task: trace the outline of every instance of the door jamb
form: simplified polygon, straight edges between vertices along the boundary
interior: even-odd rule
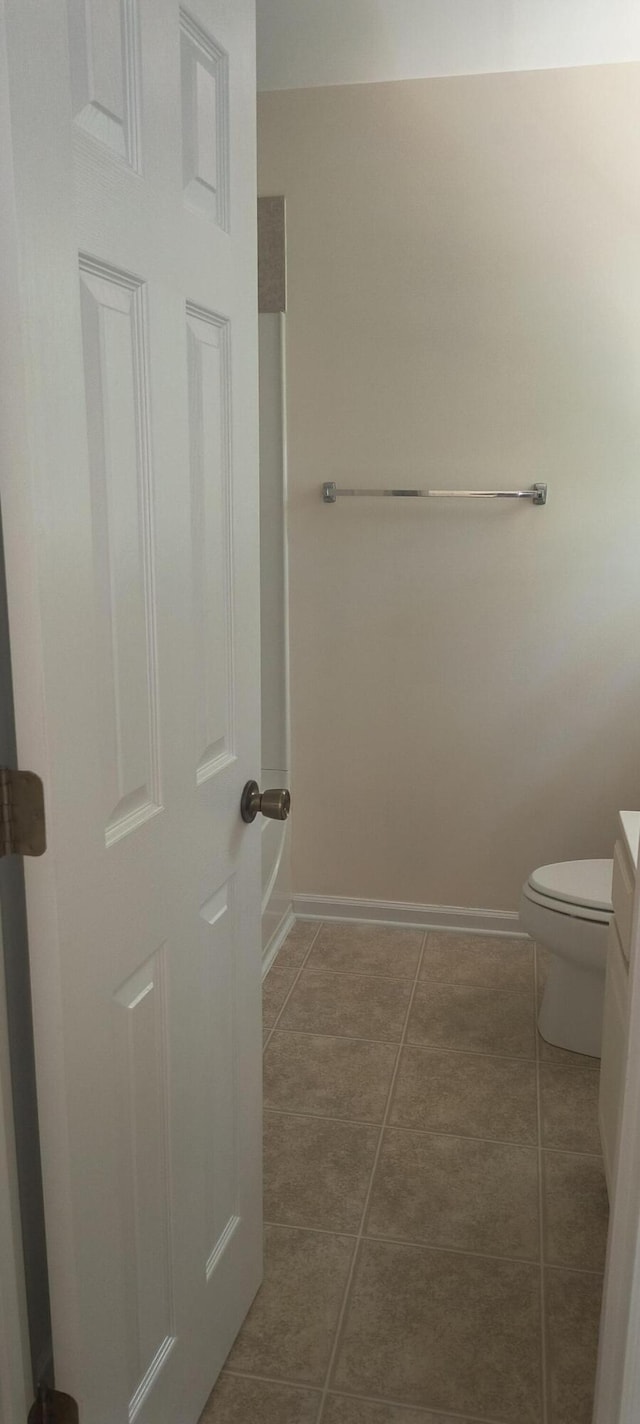
[[[33,1397],[25,1279],[21,1232],[17,1169],[13,1123],[12,1089],[8,1049],[8,1035],[4,975],[0,968],[0,1424],[13,1424],[21,1418],[25,1420]],[[0,925],[0,967],[2,962],[1,923]]]
[[[26,1417],[33,1399],[31,1346],[28,1318],[26,1276],[21,1216],[13,1089],[9,1047],[9,1032],[2,925],[0,916],[0,1424],[15,1424]],[[0,361],[0,418],[7,435],[7,458],[21,467],[25,456],[27,426],[25,412],[24,366],[20,330],[18,241],[13,200],[14,174],[9,80],[6,37],[7,17],[5,0],[0,0],[0,189],[4,200],[0,205],[0,315],[12,345],[11,361]]]

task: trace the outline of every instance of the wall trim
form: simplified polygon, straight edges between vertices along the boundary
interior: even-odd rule
[[[521,929],[517,911],[504,911],[479,908],[417,904],[409,902],[394,902],[300,893],[293,896],[293,911],[297,918],[349,920],[455,931],[471,933],[527,937]]]
[[[292,908],[290,906],[285,913],[279,925],[274,932],[263,951],[262,962],[262,978],[265,978],[275,959],[296,918]]]

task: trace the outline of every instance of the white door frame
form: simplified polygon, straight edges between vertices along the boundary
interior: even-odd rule
[[[0,1424],[15,1424],[26,1417],[32,1397],[30,1352],[26,1305],[26,1294],[18,1190],[2,945],[0,940]],[[17,245],[12,213],[5,203],[0,210],[0,310],[3,322],[9,326],[16,341],[16,358],[10,371],[0,364],[0,420],[8,420],[12,406],[20,402],[22,369],[20,358],[19,312],[17,302]],[[0,44],[0,189],[7,191],[12,169],[8,79],[5,46]],[[0,31],[4,31],[5,19],[4,0],[0,0]]]
[[[27,1319],[26,1296],[19,1207],[17,1170],[14,1137],[11,1078],[9,1061],[6,1004],[2,957],[1,930],[0,926],[0,1424],[15,1424],[26,1419],[32,1399],[30,1353]]]
[[[631,943],[628,997],[628,1045],[614,1198],[612,1205],[606,1268],[594,1415],[594,1424],[636,1424],[640,1416],[640,1031],[640,869],[636,883]]]

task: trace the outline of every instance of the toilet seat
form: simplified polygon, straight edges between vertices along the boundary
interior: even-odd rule
[[[541,894],[532,889],[528,882],[523,888],[523,896],[531,902],[536,904],[560,917],[579,919],[589,923],[608,925],[612,917],[613,911],[608,912],[595,910],[568,902],[563,902]]]
[[[609,859],[594,859],[550,864],[534,870],[529,877],[529,883],[533,889],[546,897],[576,906],[612,914],[612,883],[613,861]]]
[[[552,913],[607,926],[612,916],[611,887],[613,864],[612,860],[593,860],[587,861],[564,862],[541,867],[533,872],[522,890],[527,899]]]

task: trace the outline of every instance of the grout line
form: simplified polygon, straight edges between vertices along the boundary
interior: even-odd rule
[[[395,1410],[399,1410],[407,1414],[407,1424],[411,1424],[411,1418],[433,1420],[435,1417],[428,1408],[426,1415],[422,1406],[410,1405],[396,1400],[381,1396],[370,1396],[356,1395],[343,1390],[335,1390],[329,1389],[328,1397],[340,1399],[355,1400],[366,1404],[383,1405],[389,1406]],[[496,1420],[491,1420],[486,1416],[471,1415],[467,1412],[463,1416],[457,1412],[453,1414],[449,1411],[439,1409],[437,1417],[438,1424],[462,1424],[497,1424]]]
[[[459,1255],[484,1260],[520,1264],[534,1269],[539,1267],[541,1263],[538,1256],[506,1255],[500,1253],[480,1252],[471,1248],[439,1243],[417,1238],[408,1238],[381,1233],[359,1232],[355,1229],[336,1226],[326,1228],[265,1218],[264,1225],[281,1230],[302,1232],[356,1240],[365,1240],[371,1243],[405,1247],[420,1251]],[[603,1270],[573,1266],[565,1263],[546,1260],[543,1264],[548,1269],[602,1278]]]
[[[535,1070],[536,1062],[535,1053],[530,1056],[498,1054],[421,1042],[405,1039],[403,1034],[403,1043],[406,1047],[428,1053],[443,1053],[503,1063],[508,1062],[529,1066]],[[277,1032],[289,1035],[297,1034],[308,1037],[335,1038],[343,1038],[366,1042],[377,1043],[383,1042],[395,1047],[401,1040],[361,1039],[351,1035],[341,1035],[334,1032],[322,1033],[310,1030],[278,1028]],[[277,1017],[282,1013],[295,985],[293,983],[281,1008]],[[276,1019],[270,1030],[270,1036],[275,1032],[278,1019]],[[572,1071],[579,1071],[579,1068],[572,1067]]]
[[[372,1038],[354,1034],[339,1033],[332,1030],[324,1033],[318,1030],[310,1030],[293,1027],[289,1028],[279,1027],[277,1032],[289,1036],[301,1036],[309,1038],[327,1038],[350,1042],[368,1043],[375,1045],[380,1044],[397,1048],[400,1039],[400,1035],[393,1038],[389,1037]],[[285,1006],[283,1002],[282,1012]]]
[[[528,986],[518,983],[508,983],[498,986],[488,983],[486,979],[482,982],[470,979],[456,979],[427,974],[422,976],[418,983],[418,988],[450,988],[483,990],[489,993],[495,993],[497,987],[504,988],[511,993],[524,992]],[[326,976],[342,978],[370,978],[387,980],[391,979],[408,984],[414,984],[414,977],[406,973],[381,973],[374,969],[360,970],[352,968],[343,969],[322,965],[307,966],[309,976]],[[273,964],[277,963],[277,954]]]
[[[406,1046],[423,1052],[434,1053],[456,1054],[460,1056],[485,1059],[489,1058],[493,1061],[507,1062],[535,1066],[535,1054],[530,1057],[518,1055],[493,1054],[476,1050],[447,1047],[440,1045],[413,1042],[407,1039]]]
[[[379,1129],[380,1121],[355,1117],[351,1118],[344,1118],[334,1114],[326,1114],[314,1112],[310,1109],[289,1109],[265,1104],[264,1110],[266,1114],[273,1114],[281,1116],[300,1118],[309,1118],[322,1121],[366,1127],[370,1129]]]
[[[487,1059],[492,1061],[509,1062],[536,1067],[554,1072],[556,1068],[566,1069],[572,1073],[596,1073],[600,1071],[581,1064],[567,1063],[559,1063],[538,1058],[538,1045],[531,1056],[502,1054],[407,1039],[404,1046],[425,1052],[451,1054],[459,1056]],[[279,1033],[303,1035],[309,1037],[323,1037],[352,1039],[358,1041],[396,1045],[399,1039],[362,1039],[354,1035],[340,1034],[334,1031],[322,1033],[317,1031],[294,1028],[277,1027]],[[269,1031],[269,1037],[274,1033],[280,1016],[295,986],[297,980],[292,984],[274,1022]],[[381,982],[406,983],[409,981],[387,980]],[[560,1146],[555,1150],[565,1150]],[[298,978],[304,966],[298,972]],[[599,1155],[593,1151],[590,1155]]]
[[[308,1226],[302,1223],[293,1223],[289,1221],[281,1221],[264,1216],[264,1226],[286,1231],[297,1231],[312,1234],[326,1235],[335,1238],[339,1237],[356,1240],[358,1236],[357,1228],[351,1228]]]
[[[555,1145],[542,1145],[541,1150],[543,1154],[551,1155],[556,1154],[565,1156],[586,1157],[601,1162],[603,1161],[602,1153],[595,1151],[589,1151],[573,1148],[567,1148],[559,1146]]]
[[[538,1257],[511,1256],[495,1253],[481,1252],[466,1248],[440,1244],[420,1239],[413,1239],[402,1237],[395,1237],[388,1234],[373,1234],[366,1231],[343,1230],[337,1227],[332,1229],[307,1226],[265,1219],[265,1224],[280,1229],[299,1231],[364,1240],[378,1244],[404,1247],[419,1251],[459,1255],[478,1259],[520,1264],[536,1269],[539,1264]],[[597,1272],[577,1271],[581,1274],[600,1274]]]
[[[490,1053],[480,1050],[464,1050],[448,1045],[440,1045],[436,1043],[406,1039],[407,1047],[427,1048],[433,1051],[438,1051],[458,1053],[463,1052],[470,1056],[502,1061],[535,1064],[535,1051],[530,1054],[522,1054]]]
[[[317,1383],[300,1382],[285,1376],[271,1376],[261,1373],[235,1369],[226,1365],[220,1373],[234,1378],[250,1380],[270,1385],[283,1386],[302,1392],[309,1392],[322,1395],[322,1386]]]
[[[406,1009],[402,1034],[397,1049],[396,1059],[389,1086],[385,1110],[379,1132],[378,1142],[371,1169],[368,1186],[363,1204],[358,1233],[335,1327],[332,1347],[330,1352],[324,1386],[316,1423],[321,1421],[340,1344],[357,1263],[376,1172],[381,1153],[385,1128],[388,1121],[393,1095],[408,1027],[411,1011],[418,985],[421,968],[429,932],[425,931],[423,936],[410,996]]]
[[[541,1144],[540,1151],[544,1154],[554,1153],[579,1157],[585,1157],[602,1161],[603,1159],[602,1154],[595,1151],[593,1149],[589,1151],[578,1149],[574,1147],[565,1147],[556,1143],[551,1144]]]
[[[533,1140],[514,1138],[496,1138],[460,1130],[450,1131],[434,1126],[415,1127],[406,1123],[392,1121],[386,1125],[394,1131],[421,1136],[434,1136],[463,1141],[483,1142],[491,1145],[513,1147],[536,1152],[540,1151],[542,1155],[551,1154],[581,1158],[602,1162],[602,1154],[593,1150],[587,1151],[573,1147],[569,1148],[555,1144],[538,1146],[537,1137]],[[279,1116],[302,1118],[360,1126],[371,1129],[380,1128],[380,1119],[368,1119],[356,1117],[342,1117],[334,1113],[317,1113],[308,1108],[288,1109],[265,1102],[264,1113]],[[388,1047],[396,1047],[395,1042],[382,1045]]]
[[[463,1132],[447,1132],[437,1128],[415,1128],[390,1121],[387,1126],[395,1130],[423,1136],[440,1136],[448,1138],[485,1142],[495,1145],[524,1148],[536,1152],[538,1148],[536,1140],[525,1141],[520,1139],[496,1139]],[[307,1110],[292,1110],[265,1104],[264,1112],[289,1117],[309,1117],[315,1120],[330,1121],[372,1128],[380,1128],[381,1124],[379,1120],[352,1118],[342,1118],[333,1114],[327,1115]],[[575,1152],[576,1156],[593,1155]],[[560,1151],[564,1149],[553,1149]]]
[[[319,922],[311,941],[286,995],[263,1043],[263,1058],[280,1018],[296,986],[322,928],[322,922]],[[279,950],[269,971],[269,974],[277,962]],[[285,938],[281,950],[287,942]]]
[[[406,1047],[424,1048],[430,1051],[450,1053],[461,1053],[471,1056],[502,1061],[535,1064],[535,1052],[530,1055],[512,1055],[483,1052],[479,1050],[464,1050],[429,1042],[406,1039]],[[400,1036],[371,1038],[359,1035],[342,1033],[329,1029],[325,1032],[297,1027],[282,1027],[277,1028],[279,1033],[309,1037],[338,1038],[356,1042],[385,1043],[394,1046],[400,1041]],[[388,981],[384,982],[407,984],[407,981]],[[283,1013],[286,1003],[285,999],[279,1012]],[[270,1033],[276,1029],[275,1021]],[[296,986],[292,984],[290,991]]]
[[[315,1120],[336,1122],[372,1128],[380,1130],[381,1118],[370,1119],[360,1118],[342,1118],[333,1114],[325,1114],[308,1110],[291,1110],[274,1106],[265,1102],[264,1113],[275,1113],[282,1116],[293,1117],[309,1117]],[[396,1045],[382,1045],[387,1046],[396,1047]]]
[[[538,1138],[538,1202],[539,1224],[540,1288],[540,1345],[542,1400],[542,1424],[548,1424],[549,1415],[547,1342],[546,1337],[546,1315],[545,1246],[545,1203],[544,1199],[542,1110],[540,1072],[540,1047],[537,1024],[538,1010],[538,948],[534,945],[534,1000],[533,1004],[536,1060],[536,1091]]]
[[[302,1383],[298,1380],[292,1380],[287,1377],[276,1377],[225,1366],[223,1371],[224,1375],[239,1379],[244,1379],[272,1385],[288,1387],[299,1392],[322,1395],[322,1387],[314,1383]],[[423,1419],[424,1411],[421,1406],[410,1405],[381,1396],[368,1396],[358,1395],[342,1390],[328,1390],[328,1395],[333,1398],[346,1399],[374,1405],[388,1405],[405,1413],[409,1424],[412,1417]],[[439,1410],[438,1419],[442,1418],[442,1424],[478,1424],[497,1424],[486,1416],[462,1415]]]
[[[603,1278],[603,1270],[586,1269],[548,1261],[541,1261],[538,1257],[510,1256],[495,1254],[449,1245],[440,1245],[422,1240],[418,1241],[396,1237],[372,1235],[364,1233],[362,1239],[370,1242],[402,1246],[415,1250],[430,1251],[442,1254],[451,1254],[483,1260],[502,1262],[506,1264],[514,1263],[535,1269],[543,1266],[547,1270],[556,1270],[576,1275]],[[351,1233],[332,1233],[343,1235]]]
[[[336,969],[332,967],[322,965],[318,967],[307,965],[309,977],[320,977],[360,979],[364,978],[403,983],[410,986],[414,983],[413,975],[397,973],[378,973],[374,970]]]

